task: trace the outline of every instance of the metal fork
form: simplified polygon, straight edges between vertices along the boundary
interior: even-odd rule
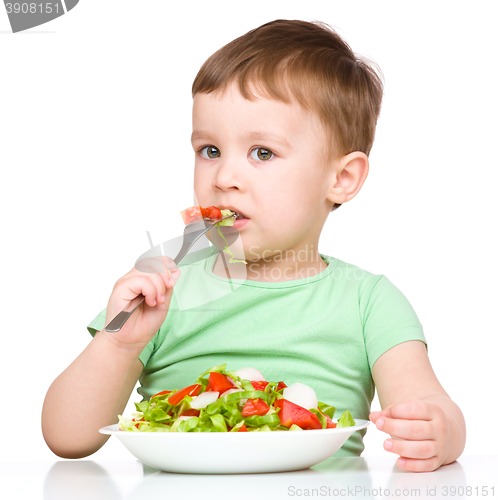
[[[238,213],[234,215],[228,216],[216,221],[212,221],[204,219],[200,221],[196,221],[189,224],[185,227],[183,237],[183,243],[178,255],[174,258],[174,262],[178,265],[198,239],[218,223],[226,219],[237,217]],[[118,332],[140,304],[146,299],[141,293],[127,305],[128,306],[116,315],[105,328],[106,331],[111,332]]]

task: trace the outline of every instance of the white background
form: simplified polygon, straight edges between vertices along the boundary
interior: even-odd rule
[[[193,153],[189,141],[191,130],[191,84],[203,61],[222,45],[264,23],[278,18],[320,20],[334,26],[356,52],[376,60],[386,77],[385,95],[368,179],[358,196],[329,217],[321,238],[320,251],[387,277],[407,295],[423,324],[429,345],[429,356],[439,380],[464,412],[469,432],[465,454],[496,454],[495,421],[497,328],[495,323],[497,291],[496,242],[497,127],[496,66],[497,33],[495,1],[465,2],[252,1],[239,7],[234,1],[184,2],[109,0],[101,2],[84,1],[62,18],[23,33],[12,34],[4,8],[0,7],[0,142],[2,242],[1,251],[1,393],[2,449],[5,458],[41,460],[56,458],[44,443],[40,428],[41,407],[49,385],[91,341],[86,326],[106,304],[114,282],[132,267],[136,258],[148,248],[147,229],[156,243],[181,233],[183,225],[178,211],[192,204]],[[390,455],[381,447],[386,435],[370,426],[364,455]],[[91,458],[130,458],[120,443],[111,440]],[[141,400],[134,392],[131,401]]]

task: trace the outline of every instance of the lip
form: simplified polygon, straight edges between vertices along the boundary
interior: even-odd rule
[[[238,230],[243,227],[247,225],[250,221],[251,220],[247,218],[245,219],[236,219],[232,227],[236,228]]]

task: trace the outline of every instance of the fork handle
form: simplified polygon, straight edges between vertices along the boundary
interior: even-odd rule
[[[140,304],[144,301],[145,297],[141,294],[134,298],[127,307],[116,315],[109,323],[105,328],[106,331],[114,333],[120,331],[124,324],[133,313]]]

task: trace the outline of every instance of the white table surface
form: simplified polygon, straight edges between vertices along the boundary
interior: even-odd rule
[[[138,500],[143,498],[149,500],[192,498],[221,500],[228,499],[275,500],[293,498],[413,498],[457,499],[462,498],[498,498],[498,456],[463,456],[456,462],[429,473],[407,473],[395,465],[396,455],[392,457],[330,458],[307,470],[286,473],[227,475],[198,475],[165,473],[144,465],[133,457],[117,461],[69,460],[0,462],[0,497],[8,500],[22,498],[50,500]]]

